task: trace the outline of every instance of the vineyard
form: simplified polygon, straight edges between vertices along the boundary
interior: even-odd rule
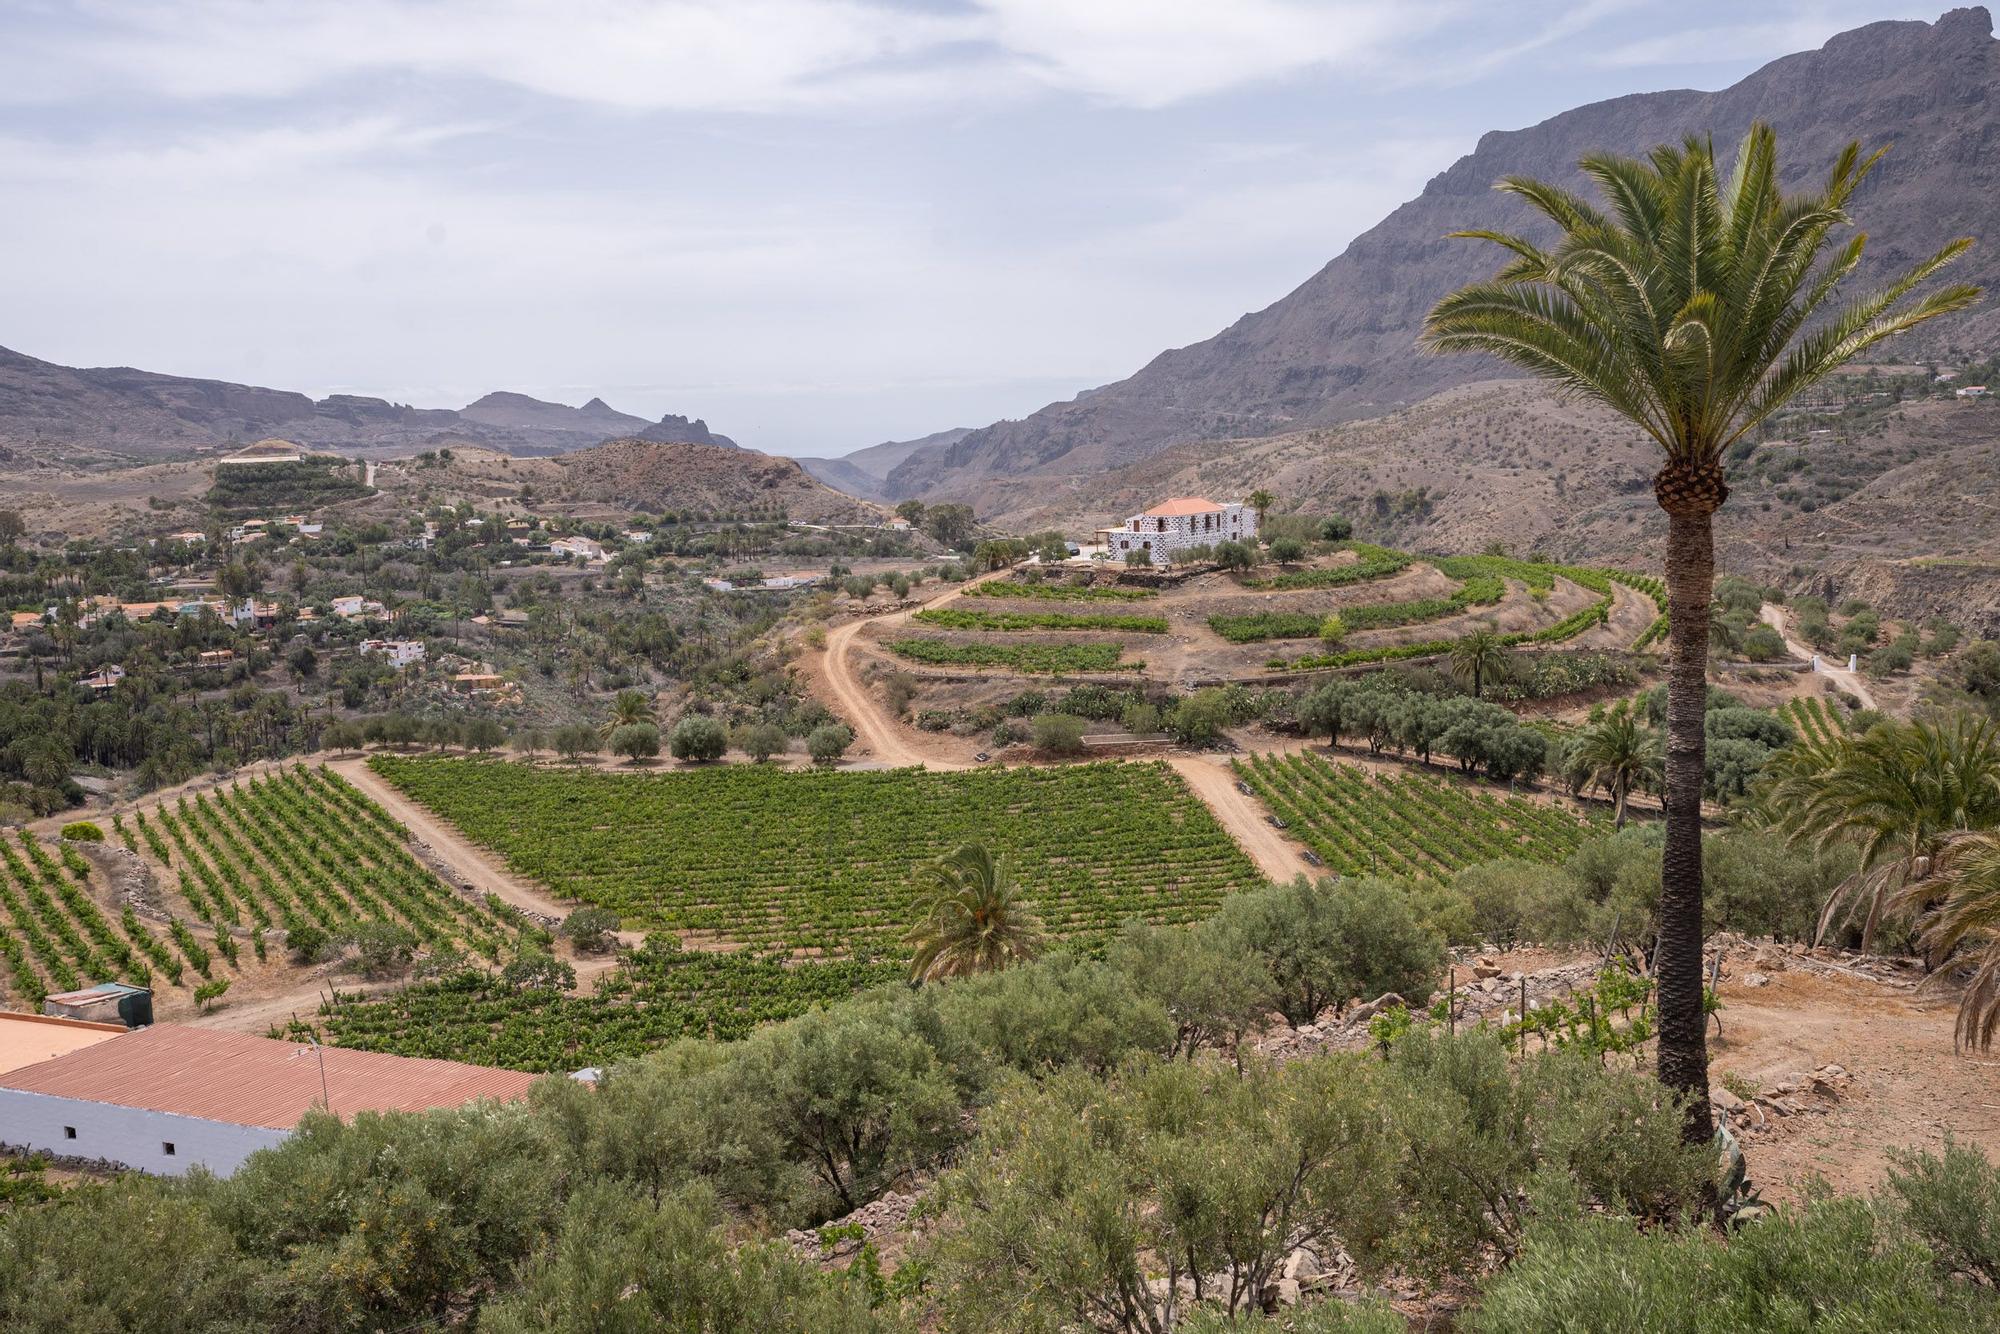
[[[1337,613],[1348,632],[1398,627],[1458,615],[1473,607],[1498,604],[1506,593],[1503,579],[1481,575],[1469,578],[1450,596],[1337,608]],[[1209,625],[1224,639],[1238,644],[1273,639],[1315,638],[1319,636],[1326,613],[1302,612],[1265,612],[1246,615],[1219,615],[1209,618]]]
[[[1839,711],[1828,706],[1819,697],[1807,696],[1787,701],[1778,711],[1780,716],[1791,725],[1801,738],[1811,743],[1822,743],[1846,737],[1850,730],[1847,720]]]
[[[761,1023],[788,1018],[867,986],[902,978],[899,964],[867,961],[795,961],[749,951],[722,953],[680,950],[670,938],[654,937],[601,980],[594,995],[580,998],[549,989],[517,991],[490,975],[470,970],[440,981],[412,986],[385,1000],[361,1003],[343,997],[322,1008],[316,1031],[341,1046],[545,1072],[607,1065],[679,1037],[741,1038]]]
[[[966,597],[1009,598],[1061,601],[1137,601],[1157,597],[1157,590],[1116,585],[1080,585],[1057,582],[1028,583],[1015,580],[994,580],[966,587],[962,595]]]
[[[183,985],[205,978],[213,967],[210,952],[183,926],[166,933],[142,920],[127,906],[113,918],[90,895],[91,864],[68,843],[60,844],[54,855],[27,831],[19,833],[19,847],[0,841],[0,960],[5,962],[0,984],[8,1001],[38,1011],[46,995],[106,981],[122,981],[142,986]]]
[[[1142,661],[1121,662],[1123,646],[1115,643],[1063,644],[996,644],[952,641],[923,637],[891,640],[884,647],[903,658],[930,665],[956,665],[1006,668],[1017,672],[1050,674],[1144,670]]]
[[[363,921],[400,924],[426,945],[453,943],[496,961],[519,933],[520,919],[510,908],[473,903],[447,887],[407,851],[407,832],[373,801],[321,766],[297,766],[277,775],[253,778],[213,792],[195,794],[114,820],[114,829],[127,847],[156,861],[196,917],[214,927],[218,948],[233,954],[235,933],[245,931],[260,959],[266,954],[265,932],[313,925],[335,936]]]
[[[1158,616],[1048,612],[995,612],[949,608],[932,608],[915,613],[914,621],[944,629],[974,631],[1074,630],[1117,631],[1164,635],[1169,629],[1166,618]]]
[[[1290,754],[1233,761],[1233,768],[1272,812],[1336,874],[1392,874],[1425,877],[1448,875],[1475,863],[1508,857],[1555,864],[1567,858],[1596,826],[1564,812],[1523,798],[1473,790],[1422,774],[1380,775],[1308,754]]]
[[[899,954],[913,913],[912,868],[963,843],[976,841],[1014,857],[1017,875],[1051,934],[1093,947],[1130,916],[1173,923],[1205,917],[1226,893],[1261,882],[1250,862],[1205,807],[1164,764],[1099,763],[1058,768],[951,772],[784,771],[746,765],[675,774],[627,775],[547,771],[507,763],[378,756],[370,762],[384,778],[505,857],[512,868],[563,895],[611,907],[633,927],[707,933],[754,948],[836,955]]]

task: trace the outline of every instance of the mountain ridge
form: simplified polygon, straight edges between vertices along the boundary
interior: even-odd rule
[[[1592,148],[1635,153],[1699,130],[1731,143],[1757,118],[1777,126],[1789,189],[1822,172],[1849,138],[1893,147],[1854,205],[1872,238],[1864,274],[1913,262],[1954,236],[1981,231],[2000,172],[2000,52],[1986,8],[1950,10],[1933,23],[1887,20],[1837,35],[1818,49],[1779,57],[1724,90],[1638,93],[1576,107],[1523,129],[1488,131],[1477,145],[1290,293],[1203,341],[1162,352],[1130,377],[1080,393],[1019,420],[994,423],[945,446],[917,451],[890,473],[886,495],[967,498],[988,478],[1090,474],[1112,470],[1187,441],[1267,436],[1394,411],[1452,386],[1511,373],[1479,358],[1422,356],[1414,345],[1421,318],[1438,297],[1499,267],[1493,247],[1445,238],[1453,230],[1480,227],[1535,233],[1527,207],[1490,189],[1504,175],[1523,173],[1579,185],[1576,160]],[[1981,342],[2000,332],[2000,316],[1991,303],[1946,325],[1929,339]],[[1977,248],[1953,274],[1992,285],[2000,276],[2000,245]]]

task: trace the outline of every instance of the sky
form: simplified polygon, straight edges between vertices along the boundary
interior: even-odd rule
[[[1768,60],[1879,18],[1935,18],[1946,3],[1697,0],[737,0],[0,0],[0,346],[69,365],[110,365],[451,408],[498,388],[579,405],[594,395],[642,417],[681,412],[766,452],[813,456],[1016,416],[1132,372],[1161,350],[1197,341],[1281,297],[1492,130],[1523,127],[1576,105],[1633,91],[1724,87]]]

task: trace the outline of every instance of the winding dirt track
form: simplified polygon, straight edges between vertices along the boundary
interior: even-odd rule
[[[1833,666],[1822,658],[1817,672],[1860,700],[1864,708],[1874,709],[1878,707],[1872,692],[1859,673]],[[1760,618],[1779,632],[1789,652],[1802,661],[1811,662],[1815,656],[1815,651],[1792,634],[1786,612],[1783,608],[1767,603],[1760,608]]]
[[[328,767],[373,799],[453,867],[478,893],[493,893],[513,906],[557,920],[567,916],[571,906],[553,897],[540,886],[513,873],[495,854],[465,838],[458,831],[375,775],[361,758],[329,761]]]

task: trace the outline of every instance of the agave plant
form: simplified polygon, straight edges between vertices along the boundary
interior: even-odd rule
[[[919,869],[917,877],[923,890],[924,919],[905,938],[915,949],[910,969],[913,983],[995,971],[1036,956],[1042,948],[1043,931],[1038,918],[1021,898],[1009,856],[996,857],[981,844],[967,844]]]

